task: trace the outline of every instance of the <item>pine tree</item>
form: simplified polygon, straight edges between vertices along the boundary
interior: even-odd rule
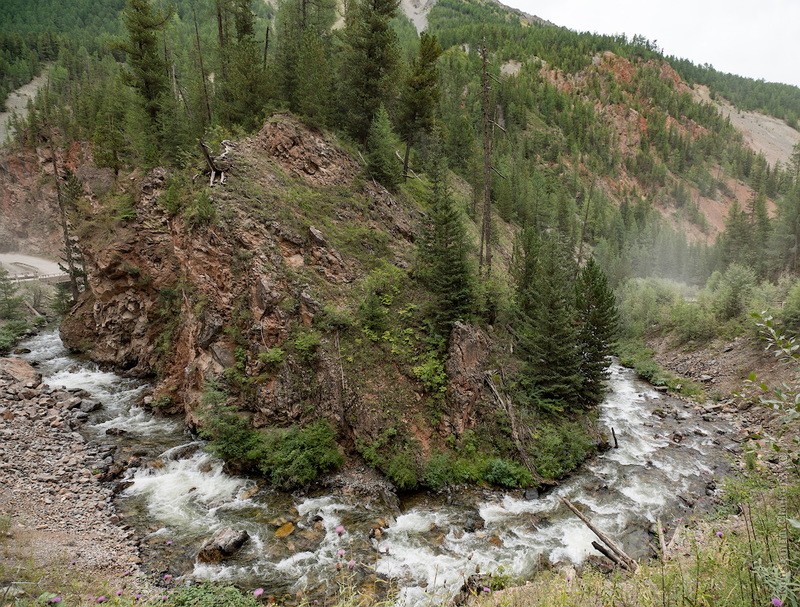
[[[121,46],[127,55],[129,68],[128,75],[128,83],[139,93],[152,126],[157,125],[162,102],[169,89],[166,73],[166,66],[159,47],[158,34],[163,28],[170,17],[170,13],[159,13],[154,11],[149,0],[127,0],[127,4],[122,14],[128,38]]]
[[[287,102],[291,111],[315,119],[324,124],[329,114],[333,96],[333,80],[331,76],[332,67],[330,58],[332,54],[331,28],[335,20],[335,3],[330,0],[288,0],[281,4],[276,19],[276,27],[278,42],[276,53],[276,77],[281,98]]]
[[[559,411],[578,402],[582,382],[580,374],[581,362],[573,281],[574,263],[559,240],[551,235],[538,236],[529,227],[522,235],[522,258],[517,275],[517,291],[520,321],[519,326],[519,345],[523,355],[524,365],[519,377],[519,383],[529,404],[551,412]]]
[[[433,317],[436,328],[444,335],[448,335],[454,322],[467,316],[472,308],[474,286],[472,271],[469,262],[467,239],[461,213],[452,198],[447,182],[447,167],[442,148],[440,134],[436,133],[433,147],[430,178],[432,185],[429,211],[423,229],[418,260],[419,267],[418,272],[422,281],[434,295]]]
[[[395,156],[396,137],[392,130],[391,124],[385,108],[380,106],[370,128],[367,143],[367,167],[370,175],[389,189],[394,189],[401,181],[400,167]]]
[[[5,269],[0,268],[0,319],[9,320],[15,320],[21,317],[20,307],[22,299],[17,293],[17,286],[8,278],[8,274]]]
[[[422,31],[420,36],[419,50],[413,61],[401,95],[399,121],[399,132],[405,144],[405,150],[403,168],[403,176],[407,179],[410,148],[415,138],[420,132],[429,133],[434,126],[434,116],[439,103],[440,94],[439,83],[439,76],[436,64],[442,50],[436,37]]]
[[[221,61],[225,67],[219,91],[218,108],[220,119],[226,125],[240,125],[246,129],[255,128],[262,117],[260,111],[265,105],[267,99],[265,78],[260,59],[260,48],[255,38],[251,0],[229,0],[218,7],[223,12],[223,34],[224,44],[221,48]],[[232,43],[224,28],[224,24],[230,21],[232,16],[235,28],[235,38]],[[225,15],[226,6],[231,16]]]
[[[367,139],[372,121],[381,105],[389,106],[394,98],[395,76],[399,62],[399,44],[395,33],[390,24],[399,4],[399,0],[354,0],[345,33],[347,46],[342,67],[341,103],[347,128],[352,137],[362,143]]]
[[[579,274],[576,285],[577,314],[580,327],[578,336],[581,353],[580,373],[582,380],[579,396],[582,402],[593,405],[599,403],[605,395],[606,389],[605,381],[608,376],[608,359],[612,353],[618,328],[619,318],[614,294],[608,284],[607,277],[592,257]]]

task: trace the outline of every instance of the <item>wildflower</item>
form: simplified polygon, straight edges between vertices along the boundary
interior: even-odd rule
[[[108,598],[104,595],[101,596],[97,597],[95,602],[98,603],[102,603],[107,602]]]
[[[485,586],[482,589],[482,590],[484,593],[488,593],[492,591],[491,590],[489,587]]]
[[[62,599],[61,596],[54,596],[47,602],[54,604],[61,603]]]
[[[335,532],[340,536],[345,533],[345,529],[343,525],[339,525],[335,528]]]
[[[262,588],[258,588],[253,591],[253,595],[257,598],[259,598],[263,595],[264,591],[264,589]]]
[[[337,550],[337,557],[341,558],[342,557],[345,555],[345,550],[341,548]]]
[[[167,540],[165,544],[169,546],[173,544],[173,541],[171,540]]]
[[[170,574],[166,574],[163,576],[163,580],[166,582],[170,582],[173,578],[174,577]]]
[[[137,593],[134,598],[135,598],[135,601],[138,601],[142,599],[142,595]]]
[[[122,588],[121,590],[120,588],[116,593],[117,596],[122,596],[123,592]]]
[[[355,566],[356,562],[352,559],[348,561],[347,565],[349,570],[353,570]]]
[[[718,531],[717,530],[716,535],[718,538],[722,538],[723,537],[723,533],[722,531]]]
[[[771,600],[771,604],[775,607],[783,607],[783,601],[779,598],[774,596]]]

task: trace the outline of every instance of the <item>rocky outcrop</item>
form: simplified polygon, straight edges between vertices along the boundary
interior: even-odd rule
[[[459,435],[477,424],[490,341],[480,329],[459,323],[453,333],[447,370],[448,396],[436,426],[428,422],[428,393],[411,371],[416,354],[409,353],[402,368],[387,354],[359,369],[352,360],[358,349],[379,350],[383,342],[362,344],[361,327],[353,321],[362,301],[364,280],[379,259],[400,269],[410,268],[420,215],[416,207],[372,181],[358,182],[359,164],[326,136],[283,114],[269,120],[257,137],[226,144],[226,183],[209,187],[187,184],[179,195],[186,200],[206,195],[217,218],[203,225],[193,224],[190,212],[169,212],[165,197],[175,197],[174,184],[179,178],[159,169],[120,180],[134,200],[135,217],[108,224],[101,209],[81,227],[88,288],[60,328],[64,343],[98,361],[140,376],[158,376],[153,399],[168,410],[185,412],[188,425],[202,425],[201,396],[210,379],[223,379],[231,399],[255,428],[297,426],[323,417],[335,427],[346,451],[382,441],[387,429],[395,428],[421,447],[414,455],[427,456],[450,434]],[[340,339],[346,333],[350,350],[345,353]],[[91,227],[102,220],[102,230]]]
[[[348,185],[360,171],[358,164],[348,155],[328,140],[321,132],[303,125],[299,120],[287,114],[280,114],[268,120],[258,136],[259,143],[278,163],[283,168],[315,185]]]
[[[466,429],[476,426],[476,408],[486,397],[484,385],[484,379],[490,352],[489,339],[480,328],[460,322],[456,322],[451,333],[446,368],[448,383],[447,414],[445,421],[448,431],[460,436]]]

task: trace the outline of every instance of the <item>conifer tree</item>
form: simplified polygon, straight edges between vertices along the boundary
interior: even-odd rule
[[[329,114],[333,93],[331,73],[331,28],[335,20],[335,3],[330,0],[287,0],[280,5],[276,21],[278,43],[276,54],[277,78],[280,96],[287,102],[290,110],[305,116],[316,119],[324,124]]]
[[[342,79],[341,100],[346,126],[352,137],[363,143],[367,139],[372,121],[381,105],[389,106],[393,100],[395,86],[394,79],[399,63],[399,44],[395,33],[390,24],[399,4],[399,0],[354,0],[350,9],[353,13],[348,19],[345,35],[347,46],[342,66]]]
[[[517,290],[520,320],[519,343],[525,363],[518,381],[528,403],[547,411],[555,412],[577,403],[581,385],[580,369],[581,365],[574,286],[574,262],[567,253],[563,245],[555,236],[547,234],[540,236],[528,228],[522,234],[522,258],[517,276]]]
[[[165,63],[159,47],[158,34],[163,28],[170,17],[169,13],[154,12],[149,0],[128,0],[122,14],[128,38],[120,45],[127,55],[129,69],[128,74],[128,83],[139,93],[152,126],[156,127],[164,98],[169,89]]]
[[[619,318],[614,294],[608,284],[607,277],[593,258],[589,258],[588,262],[578,275],[576,286],[577,315],[580,326],[578,337],[581,351],[580,372],[581,377],[580,396],[583,403],[594,405],[601,401],[606,392],[605,381],[608,376],[608,359],[612,353],[618,328]]]
[[[439,76],[436,64],[442,50],[436,37],[422,31],[420,37],[418,54],[414,58],[401,94],[399,120],[399,132],[405,144],[405,150],[403,168],[403,177],[407,179],[410,148],[416,136],[421,132],[429,133],[434,126],[434,116],[440,99]]]
[[[0,319],[9,320],[13,320],[17,319],[21,316],[20,309],[22,299],[17,293],[17,287],[8,277],[8,273],[2,268],[0,268]]]
[[[267,99],[265,77],[261,65],[258,44],[255,39],[254,18],[251,8],[251,0],[228,0],[220,10],[229,9],[234,23],[235,37],[232,43],[225,30],[222,36],[226,43],[221,48],[221,61],[225,67],[220,88],[218,104],[220,119],[226,125],[240,125],[246,128],[254,128],[261,118],[260,111],[264,106]],[[231,20],[223,16],[223,24]]]
[[[442,334],[448,335],[454,321],[465,318],[469,314],[473,300],[473,277],[469,261],[467,239],[461,213],[452,198],[447,181],[447,166],[441,143],[441,135],[436,133],[432,153],[430,178],[432,183],[429,211],[423,229],[418,261],[420,278],[434,296],[433,316],[436,327]]]
[[[393,131],[386,109],[380,106],[370,127],[367,143],[367,167],[370,175],[389,189],[394,189],[401,181],[400,167],[395,156],[396,137]]]

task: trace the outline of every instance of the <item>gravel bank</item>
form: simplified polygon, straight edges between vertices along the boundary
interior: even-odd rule
[[[149,593],[147,581],[139,571],[139,554],[131,531],[120,524],[114,508],[112,486],[97,477],[113,463],[113,446],[88,442],[77,430],[97,403],[86,398],[84,393],[53,388],[45,385],[33,367],[18,359],[0,359],[0,518],[3,522],[4,537],[0,537],[0,593],[12,582],[12,594],[31,591],[24,584],[26,577],[39,579],[37,592],[112,594],[120,589],[124,594]]]

